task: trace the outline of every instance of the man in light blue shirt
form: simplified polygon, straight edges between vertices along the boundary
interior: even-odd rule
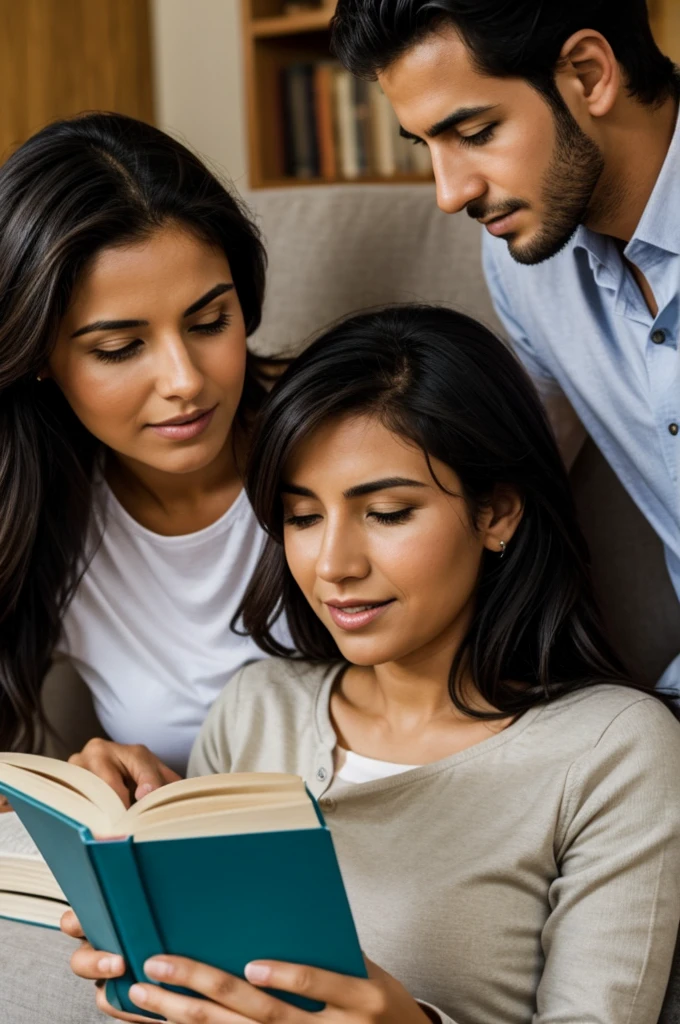
[[[671,580],[680,599],[680,143],[678,70],[659,52],[651,33],[645,0],[401,0],[339,0],[334,26],[334,48],[345,64],[358,75],[378,78],[397,113],[405,136],[430,147],[440,208],[452,213],[464,210],[485,225],[484,265],[492,297],[517,351],[542,394],[566,460],[572,463],[587,429],[663,542]],[[680,657],[666,671],[661,684],[680,688]]]

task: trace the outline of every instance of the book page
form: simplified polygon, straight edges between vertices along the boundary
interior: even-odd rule
[[[15,813],[0,814],[0,858],[10,856],[42,861],[42,856],[18,817]]]
[[[103,812],[110,820],[115,821],[125,812],[125,806],[113,789],[105,782],[93,773],[85,769],[67,762],[38,755],[15,752],[0,753],[0,764],[4,763],[29,771],[61,785],[66,789],[72,790],[88,800]]]

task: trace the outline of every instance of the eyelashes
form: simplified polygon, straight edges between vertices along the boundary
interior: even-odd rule
[[[120,363],[135,356],[145,343],[140,339],[135,339],[120,349],[112,350],[95,349],[93,353],[98,360],[107,363]],[[221,333],[231,322],[230,314],[223,312],[213,321],[207,323],[197,324],[189,328],[189,333],[205,336],[212,336]]]
[[[499,124],[494,122],[475,134],[470,136],[466,136],[460,135],[458,138],[461,145],[467,147],[481,146],[490,141],[491,141]],[[414,137],[412,140],[412,145],[426,145],[423,139]]]
[[[488,142],[493,138],[497,125],[496,122],[488,126],[472,136],[460,136],[460,144],[467,147],[481,146]]]
[[[393,525],[408,522],[412,517],[414,511],[414,507],[408,507],[392,512],[382,512],[372,511],[368,513],[369,517],[384,525]],[[308,528],[318,522],[321,517],[317,514],[309,514],[311,515],[296,516],[292,515],[284,517],[284,525],[302,529]]]

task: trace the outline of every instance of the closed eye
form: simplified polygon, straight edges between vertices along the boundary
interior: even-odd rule
[[[460,135],[461,146],[480,146],[490,141],[493,137],[498,126],[497,123],[492,123],[473,135],[467,136]]]
[[[223,312],[213,321],[205,323],[198,323],[189,328],[189,333],[199,333],[205,335],[214,335],[219,333],[227,327],[232,319],[229,313]]]
[[[110,363],[115,363],[124,361],[134,356],[139,350],[143,344],[142,339],[135,339],[128,344],[121,348],[113,350],[95,349],[94,354],[99,361]]]
[[[312,525],[318,521],[321,517],[317,514],[309,514],[307,515],[289,515],[284,517],[284,525],[295,527],[299,529],[303,529]]]
[[[379,522],[386,525],[390,525],[407,522],[411,519],[414,511],[414,507],[409,507],[391,512],[384,512],[372,511],[367,514]]]

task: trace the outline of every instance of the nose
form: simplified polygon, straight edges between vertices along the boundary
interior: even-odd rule
[[[316,565],[317,577],[329,583],[337,583],[349,579],[364,579],[370,572],[370,561],[361,543],[361,531],[355,528],[344,518],[328,516],[325,522],[325,527]]]
[[[439,208],[446,213],[453,214],[461,212],[470,203],[481,198],[487,191],[487,185],[482,176],[473,171],[464,159],[458,155],[454,158],[449,154],[433,154],[433,168],[435,177],[437,201]]]
[[[204,387],[204,377],[192,358],[192,353],[180,335],[176,337],[172,336],[164,339],[158,351],[157,391],[165,399],[180,398],[185,401],[195,399]]]

